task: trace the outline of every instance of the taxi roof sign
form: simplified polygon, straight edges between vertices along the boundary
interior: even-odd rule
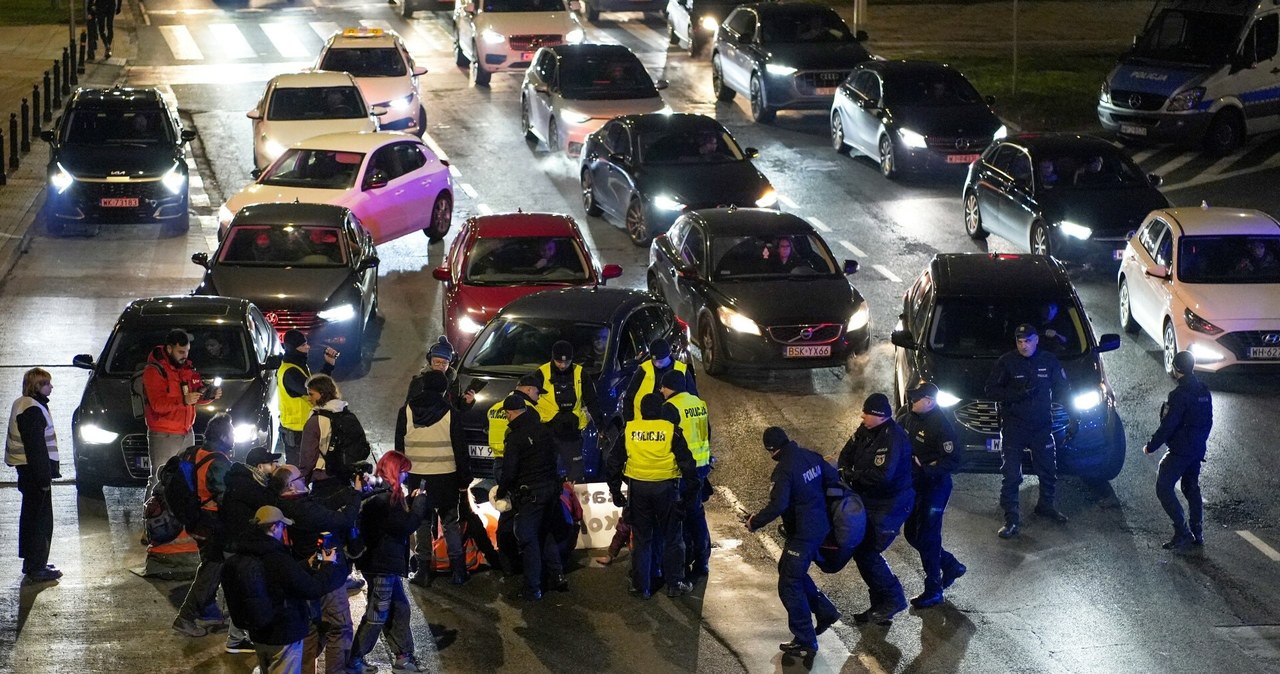
[[[385,31],[381,28],[359,27],[353,27],[342,30],[343,37],[380,37],[384,35]]]

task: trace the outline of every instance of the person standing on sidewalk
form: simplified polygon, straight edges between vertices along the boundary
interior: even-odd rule
[[[5,464],[16,468],[22,501],[19,517],[18,556],[23,559],[23,572],[31,582],[55,581],[64,574],[48,562],[53,531],[53,511],[51,497],[51,480],[61,477],[56,435],[48,405],[53,386],[50,373],[42,368],[33,368],[24,373],[22,395],[11,405],[5,449]]]
[[[299,465],[303,430],[312,410],[312,404],[305,384],[311,375],[308,364],[310,345],[302,332],[292,328],[285,333],[282,340],[284,352],[276,377],[277,393],[280,420],[278,449],[288,465]],[[323,374],[332,375],[339,353],[331,347],[325,346]]]
[[[97,34],[102,42],[105,50],[104,58],[110,58],[112,54],[112,46],[114,34],[114,15],[121,13],[124,0],[90,0],[91,11],[94,24],[92,28]]]
[[[158,480],[158,472],[167,461],[195,443],[193,429],[196,416],[196,406],[218,400],[222,395],[222,388],[216,387],[205,388],[200,374],[189,359],[191,337],[184,329],[176,328],[168,333],[164,344],[156,347],[151,352],[143,369],[142,384],[151,474],[146,493],[150,495]]]
[[[1201,468],[1206,456],[1208,436],[1212,426],[1212,397],[1210,391],[1194,374],[1195,358],[1190,351],[1181,351],[1174,355],[1173,370],[1177,383],[1161,409],[1161,423],[1143,449],[1145,454],[1151,454],[1167,443],[1169,450],[1160,462],[1156,485],[1156,494],[1163,508],[1172,521],[1174,534],[1170,541],[1162,545],[1163,549],[1181,549],[1190,544],[1203,546],[1203,504],[1199,483]],[[1188,506],[1189,526],[1174,490],[1174,485],[1179,481]]]

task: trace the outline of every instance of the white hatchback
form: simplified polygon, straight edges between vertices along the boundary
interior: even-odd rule
[[[1196,370],[1217,371],[1232,367],[1280,364],[1280,222],[1267,214],[1254,210],[1202,207],[1160,209],[1150,213],[1125,247],[1117,279],[1121,326],[1130,333],[1145,332],[1163,345],[1165,371],[1172,372],[1173,354],[1184,349],[1196,355]]]
[[[315,69],[351,73],[369,105],[384,107],[389,111],[380,120],[380,129],[409,131],[421,136],[425,129],[427,116],[420,92],[419,77],[427,73],[427,69],[416,65],[400,37],[397,33],[376,28],[348,28],[331,36],[322,49],[315,64]]]
[[[243,207],[257,203],[286,202],[321,203],[345,206],[357,215],[378,245],[417,230],[423,231],[432,242],[441,240],[448,232],[452,220],[453,192],[448,163],[441,160],[416,136],[399,132],[339,133],[317,136],[290,147],[265,171],[254,171],[256,180],[231,197],[218,211],[220,239],[233,217]]]
[[[385,108],[369,107],[351,75],[346,72],[307,71],[278,75],[269,81],[260,100],[246,115],[252,121],[254,160],[255,168],[265,168],[294,143],[325,133],[379,131],[378,117],[388,112]]]

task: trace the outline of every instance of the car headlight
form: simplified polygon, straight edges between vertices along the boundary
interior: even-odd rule
[[[1111,104],[1111,90],[1108,82],[1104,80],[1101,86],[1099,96],[1100,102],[1107,104]]]
[[[847,324],[847,332],[853,332],[859,330],[867,326],[869,319],[869,308],[865,302],[854,311]]]
[[[1194,108],[1199,104],[1205,93],[1205,88],[1201,87],[1197,87],[1178,93],[1171,97],[1167,107],[1168,111],[1176,112],[1190,110]]]
[[[582,124],[590,120],[592,116],[573,110],[566,109],[561,111],[560,115],[565,122],[571,124]]]
[[[490,28],[486,28],[481,33],[481,38],[484,43],[491,45],[498,45],[503,43],[506,41],[506,37],[502,34]]]
[[[119,437],[118,433],[113,432],[106,430],[95,424],[85,424],[80,426],[79,430],[81,438],[88,444],[108,444],[112,443]]]
[[[901,128],[897,131],[904,145],[911,148],[918,148],[922,149],[928,147],[924,136],[909,129]]]
[[[412,101],[412,96],[406,96],[389,101],[388,107],[396,111],[403,111],[408,109]]]
[[[1184,317],[1187,327],[1196,332],[1211,335],[1217,335],[1223,333],[1223,329],[1200,317],[1190,309],[1188,308],[1184,310]]]
[[[257,438],[259,430],[255,424],[238,424],[234,426],[233,435],[234,442],[237,444],[245,444],[253,441]]]
[[[483,329],[484,325],[476,321],[469,316],[464,315],[458,319],[457,326],[461,332],[469,334],[474,334]]]
[[[1199,343],[1193,342],[1188,348],[1195,358],[1197,363],[1205,363],[1223,360],[1225,356],[1221,351]]]
[[[730,329],[739,332],[759,336],[761,333],[758,325],[751,319],[727,307],[718,307],[717,312],[721,323]]]
[[[263,150],[269,161],[272,162],[282,154],[286,148],[280,143],[273,139],[267,139],[263,146]],[[266,168],[265,166],[261,168]]]
[[[769,74],[781,76],[793,75],[797,70],[797,68],[779,64],[767,64],[766,69]]]
[[[321,311],[316,316],[324,321],[333,323],[346,321],[355,317],[355,308],[350,304],[345,304]]]
[[[1100,392],[1095,390],[1075,395],[1072,400],[1072,407],[1078,411],[1086,411],[1094,409],[1102,403],[1102,397]]]
[[[577,44],[585,41],[585,31],[581,28],[573,28],[565,34],[565,41],[570,44]]]
[[[948,408],[953,406],[960,402],[960,398],[946,391],[939,390],[939,391],[935,399],[937,405],[944,408]]]
[[[715,17],[711,16],[702,16],[699,21],[699,26],[704,30],[711,32],[716,31],[719,25],[719,23]]]
[[[769,187],[755,202],[756,207],[767,208],[775,206],[779,200],[775,189]]]
[[[186,175],[179,170],[179,166],[176,162],[173,167],[162,176],[161,181],[164,186],[169,190],[171,194],[178,194],[184,188],[186,181]]]
[[[1090,238],[1092,233],[1092,229],[1066,220],[1059,222],[1059,227],[1063,234],[1081,240],[1086,240]]]
[[[58,194],[65,192],[74,182],[74,178],[59,162],[50,177],[50,184],[56,189]]]
[[[685,207],[682,203],[667,195],[663,194],[655,197],[653,203],[656,209],[670,211],[677,211],[681,210]]]
[[[993,135],[993,140],[1005,139],[1008,135],[1008,129],[1006,125],[1001,125],[996,131]]]

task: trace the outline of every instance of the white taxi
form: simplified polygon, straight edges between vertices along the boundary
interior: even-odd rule
[[[377,245],[421,229],[432,242],[442,240],[450,228],[453,208],[453,189],[448,163],[439,159],[419,138],[404,132],[383,132],[373,133],[339,133],[316,136],[296,144],[287,150],[264,171],[254,171],[255,181],[235,194],[218,210],[219,238],[224,235],[234,215],[246,206],[259,203],[293,202],[333,204],[348,207],[365,226]]]
[[[456,0],[454,12],[455,36],[455,56],[458,67],[470,67],[471,77],[476,85],[487,86],[494,72],[523,72],[528,69],[538,47],[582,43],[585,39],[585,32],[575,13],[579,8],[578,0],[544,0]]]
[[[409,131],[421,136],[425,128],[427,117],[419,86],[419,77],[427,72],[427,68],[416,66],[398,33],[377,28],[346,28],[330,36],[320,53],[314,67],[320,70],[346,72],[353,76],[365,99],[372,106],[385,107],[389,112],[380,119],[380,129]]]
[[[1121,326],[1130,333],[1144,332],[1163,345],[1165,371],[1172,373],[1173,354],[1188,349],[1196,358],[1196,369],[1206,371],[1280,364],[1280,224],[1273,217],[1255,210],[1203,207],[1159,209],[1149,214],[1124,249],[1117,280]]]
[[[246,115],[253,123],[254,167],[265,168],[290,146],[313,136],[326,133],[372,131],[379,130],[378,117],[386,114],[386,108],[368,106],[355,81],[347,72],[307,71],[278,75],[269,81],[260,100]]]

